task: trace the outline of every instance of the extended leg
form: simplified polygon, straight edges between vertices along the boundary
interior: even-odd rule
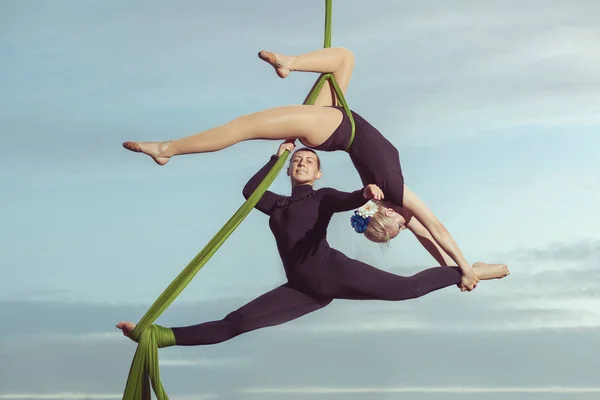
[[[272,65],[275,69],[278,75],[283,78],[287,77],[290,71],[323,73],[332,73],[344,95],[350,82],[354,66],[354,55],[350,50],[339,47],[325,48],[295,56],[291,56],[262,50],[258,56]],[[325,106],[337,105],[337,100],[335,95],[335,91],[331,83],[327,82],[327,84],[319,94],[314,105]]]
[[[299,139],[306,146],[315,147],[326,141],[339,125],[342,119],[342,115],[337,109],[305,105],[294,105],[274,108],[238,117],[227,123],[204,131],[191,136],[165,142],[124,142],[123,146],[132,151],[141,152],[149,155],[160,165],[166,164],[171,156],[196,153],[212,152],[224,149],[239,142],[258,139],[273,140]]]
[[[367,300],[377,300],[398,301],[418,298],[434,291],[460,283],[462,275],[459,267],[435,267],[424,270],[411,276],[401,276],[381,270],[356,260],[350,259],[340,253],[331,258],[327,267],[323,269],[322,278],[323,294],[328,297],[344,299]]]
[[[229,314],[223,320],[203,323],[191,326],[172,328],[178,346],[210,345],[226,341],[244,333],[266,327],[276,326],[300,317],[324,307],[329,304],[332,300],[319,300],[287,286],[283,285],[257,298],[235,311]]]

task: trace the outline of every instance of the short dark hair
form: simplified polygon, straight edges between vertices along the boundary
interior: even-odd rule
[[[295,150],[294,152],[290,158],[290,164],[293,159],[294,155],[298,152],[302,151],[309,152],[313,153],[316,157],[317,159],[317,164],[320,171],[321,165],[320,158],[316,152],[312,149],[305,147]]]

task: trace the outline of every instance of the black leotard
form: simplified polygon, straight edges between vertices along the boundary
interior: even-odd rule
[[[399,153],[395,146],[384,137],[376,128],[354,111],[351,111],[355,122],[355,137],[349,152],[350,157],[364,185],[375,184],[383,191],[386,199],[399,206],[403,206],[404,184],[404,179],[400,163]],[[351,132],[351,122],[343,107],[335,106],[343,115],[342,122],[330,137],[322,144],[312,149],[328,152],[333,151],[344,150],[349,143]]]
[[[292,187],[292,196],[283,196],[267,191],[256,205],[257,209],[270,216],[269,222],[286,272],[287,282],[229,314],[224,319],[191,326],[171,328],[176,338],[176,344],[181,346],[214,344],[228,340],[240,334],[265,327],[279,325],[326,306],[334,299],[380,300],[395,301],[417,298],[431,292],[460,282],[462,276],[458,267],[436,267],[425,270],[409,277],[404,277],[380,270],[362,262],[349,258],[342,253],[330,247],[326,238],[327,228],[333,213],[355,209],[366,202],[362,194],[363,189],[348,193],[329,188],[315,190],[309,185]],[[277,158],[273,156],[269,162],[248,181],[242,192],[247,199],[273,166]]]

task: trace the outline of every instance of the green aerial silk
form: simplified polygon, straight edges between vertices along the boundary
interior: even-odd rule
[[[158,348],[176,345],[173,332],[169,329],[153,323],[169,306],[191,281],[199,271],[252,210],[279,173],[290,153],[286,151],[278,160],[258,187],[237,211],[216,234],[201,251],[185,268],[164,291],[140,320],[129,336],[139,343],[132,362],[122,400],[151,400],[150,383],[158,400],[168,400],[168,396],[161,383],[158,358]],[[332,83],[339,101],[350,118],[352,125],[351,138],[346,151],[348,151],[354,138],[355,130],[354,120],[346,102],[344,96],[332,74],[322,74],[304,103],[310,105],[314,103],[324,84],[328,80]],[[325,48],[331,47],[331,18],[332,0],[326,0]]]

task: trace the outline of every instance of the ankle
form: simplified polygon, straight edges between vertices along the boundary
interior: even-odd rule
[[[295,71],[295,69],[293,66],[293,65],[297,58],[297,56],[287,56],[289,61],[287,63],[284,67],[291,71]]]
[[[290,69],[291,71],[291,66],[294,61],[295,61],[296,57],[297,56],[292,56],[284,54],[272,52],[272,53],[274,57],[276,66],[280,68]]]
[[[158,147],[159,151],[158,157],[170,157],[174,155],[174,146],[172,146],[172,142],[171,140],[163,142],[160,142]]]

